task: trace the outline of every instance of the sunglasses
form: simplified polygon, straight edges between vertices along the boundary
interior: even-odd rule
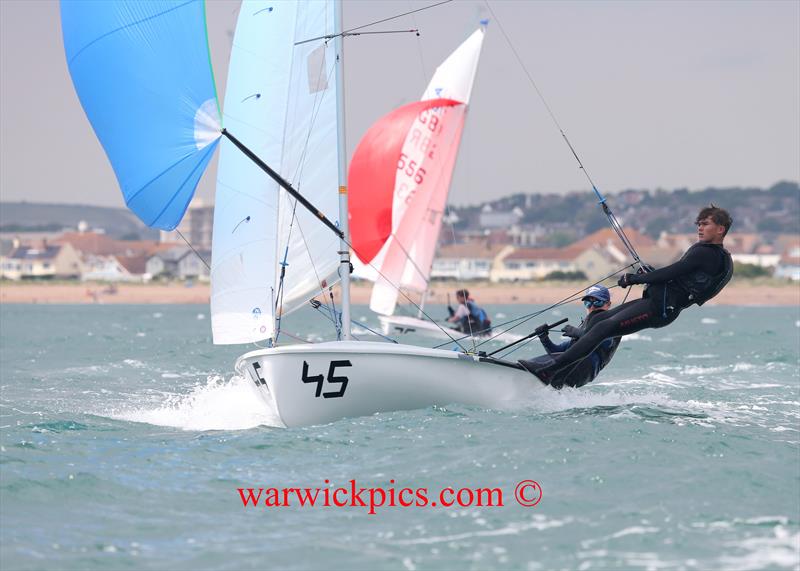
[[[593,307],[597,308],[602,307],[608,302],[593,298],[588,298],[583,300],[583,304],[587,309]]]

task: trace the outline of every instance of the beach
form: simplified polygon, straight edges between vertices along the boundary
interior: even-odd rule
[[[119,284],[112,288],[106,284],[90,283],[46,282],[1,282],[0,287],[0,304],[207,304],[210,297],[210,286],[206,283],[195,283],[190,286],[180,283],[144,284]],[[552,304],[572,295],[585,284],[578,282],[539,282],[527,284],[509,284],[438,282],[429,291],[426,304],[446,304],[448,292],[453,303],[455,290],[466,287],[477,302],[487,304]],[[754,306],[800,306],[800,284],[787,282],[752,280],[733,281],[708,305]],[[368,304],[371,292],[371,283],[352,283],[351,298],[354,304]],[[612,291],[613,301],[619,302],[624,294],[616,287]],[[640,295],[641,287],[635,287],[630,295],[636,297]],[[338,288],[334,288],[334,295],[338,302]]]

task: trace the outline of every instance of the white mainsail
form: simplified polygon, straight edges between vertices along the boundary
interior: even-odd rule
[[[333,0],[267,2],[262,0],[245,0],[241,7],[232,49],[223,117],[224,126],[282,176],[331,220],[338,220],[336,106],[333,77],[335,58],[332,42],[296,43],[334,33]],[[211,308],[213,337],[216,344],[248,343],[273,337],[276,303],[285,314],[298,307],[333,279],[339,263],[337,237],[302,206],[295,208],[294,199],[224,138],[219,165],[214,217]],[[280,296],[280,263],[288,262]]]

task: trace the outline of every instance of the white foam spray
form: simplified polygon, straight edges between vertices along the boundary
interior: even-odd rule
[[[187,394],[179,394],[167,395],[165,402],[155,408],[140,408],[119,413],[111,416],[117,419],[196,431],[219,430],[240,430],[253,428],[259,426],[283,426],[276,411],[255,389],[250,381],[238,376],[234,376],[227,381],[220,377],[210,377],[205,384],[196,386]]]

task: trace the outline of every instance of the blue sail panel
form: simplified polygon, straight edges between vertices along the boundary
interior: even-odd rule
[[[221,129],[216,91],[209,56],[203,0],[119,0],[98,2],[94,0],[61,0],[61,16],[63,39],[69,71],[82,106],[110,161],[128,207],[148,226],[169,230],[174,229],[180,221],[219,140]]]

